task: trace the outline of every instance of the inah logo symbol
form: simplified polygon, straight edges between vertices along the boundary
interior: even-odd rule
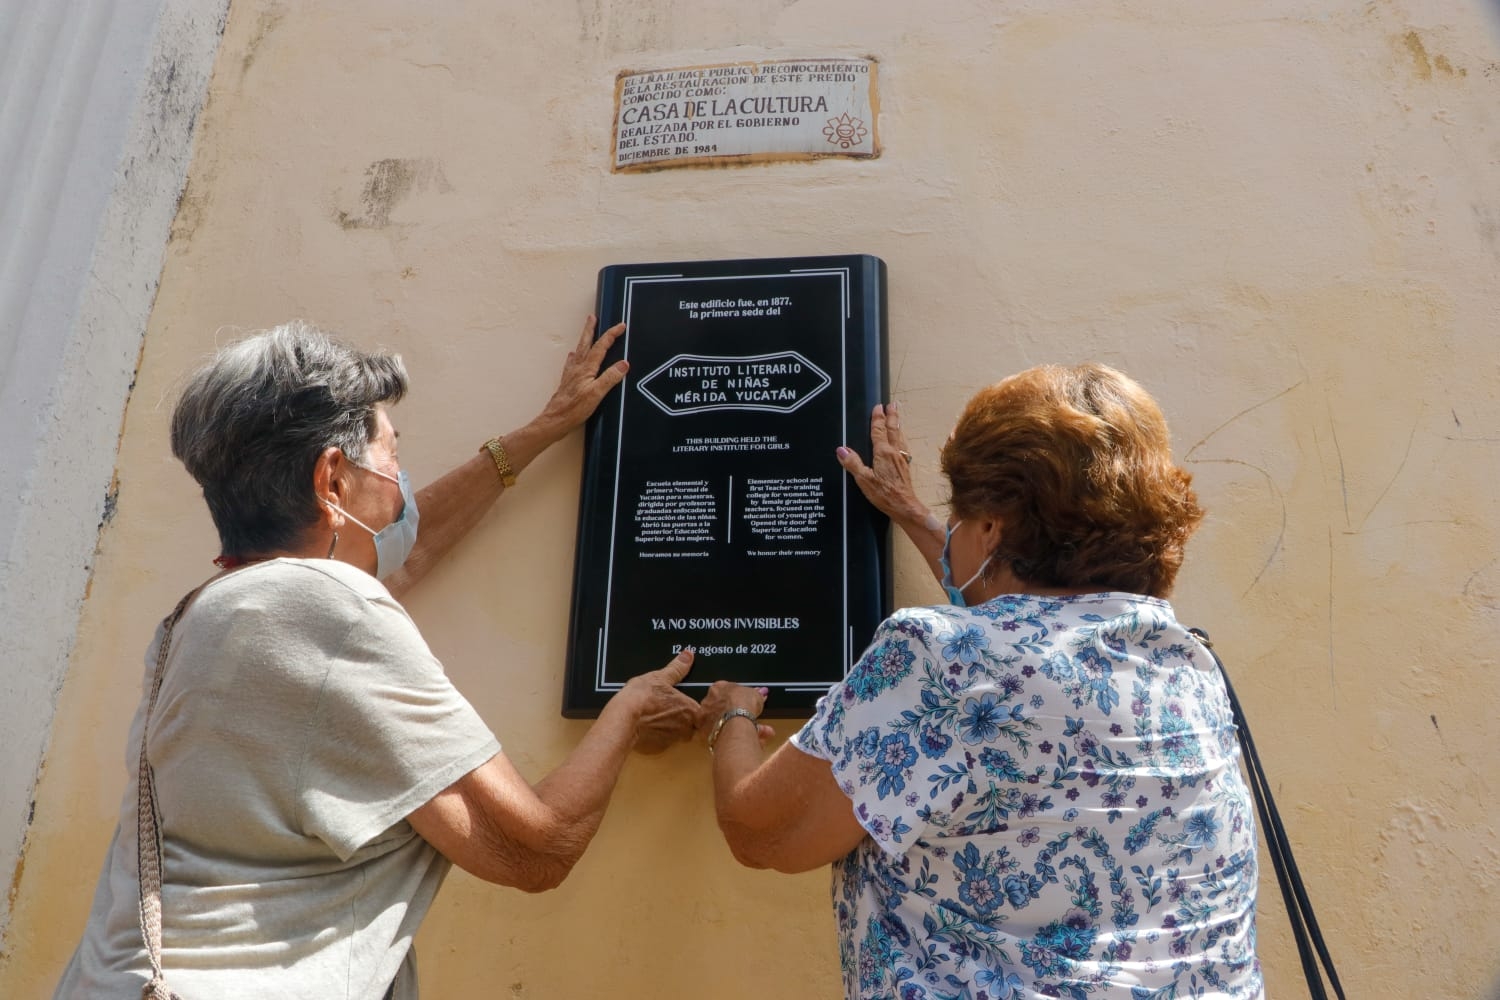
[[[862,142],[868,132],[862,119],[852,117],[846,112],[835,118],[829,119],[822,131],[829,143],[837,145],[844,150]]]

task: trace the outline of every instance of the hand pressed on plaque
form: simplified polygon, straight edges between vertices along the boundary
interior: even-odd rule
[[[690,739],[700,724],[701,709],[698,703],[674,687],[686,677],[692,667],[693,655],[692,650],[684,650],[662,668],[631,678],[616,697],[638,700],[634,748],[641,753],[650,754],[660,753],[675,743]]]
[[[912,457],[902,429],[899,404],[893,402],[873,407],[870,426],[871,444],[871,464],[867,466],[853,449],[843,446],[837,449],[838,462],[850,474],[866,499],[906,533],[927,562],[936,579],[942,579],[940,560],[945,536],[944,525],[916,495],[910,469]]]
[[[589,315],[585,320],[578,343],[565,359],[558,386],[540,413],[527,424],[495,439],[498,448],[491,453],[505,483],[508,487],[520,473],[541,453],[564,438],[592,415],[605,396],[624,379],[630,365],[623,359],[601,371],[600,367],[607,352],[626,327],[617,323],[594,341],[595,316]]]
[[[894,402],[873,407],[870,425],[872,452],[871,463],[867,466],[856,451],[845,446],[836,449],[840,465],[851,474],[856,484],[872,505],[900,525],[924,524],[931,513],[917,497],[910,471],[911,456],[901,427],[899,405]]]
[[[758,718],[763,710],[768,691],[765,687],[754,688],[721,679],[712,685],[702,701],[698,733],[699,738],[707,740],[714,730],[724,718],[726,712],[742,709],[749,712],[753,718]],[[757,722],[755,726],[759,742],[763,747],[776,734],[770,725]]]
[[[600,367],[606,354],[625,329],[624,323],[616,324],[594,340],[595,316],[589,315],[585,322],[577,345],[568,355],[564,363],[557,388],[536,420],[547,425],[559,438],[587,420],[610,390],[620,384],[629,368],[629,362],[621,360],[601,371]]]

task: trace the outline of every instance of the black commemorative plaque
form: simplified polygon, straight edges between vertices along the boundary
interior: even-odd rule
[[[608,359],[626,358],[631,367],[622,387],[607,398],[587,425],[563,714],[592,717],[631,676],[663,666],[683,645],[696,647],[695,667],[682,687],[698,694],[719,678],[771,689],[767,715],[805,717],[827,687],[841,679],[890,607],[889,528],[837,463],[835,449],[846,442],[867,455],[869,410],[886,398],[885,265],[875,256],[849,256],[616,265],[600,271],[597,310],[601,331],[623,320],[628,328]]]

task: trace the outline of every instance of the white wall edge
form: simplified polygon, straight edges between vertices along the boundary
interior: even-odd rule
[[[195,123],[205,100],[230,0],[182,0],[121,4],[108,0],[25,0],[0,12],[0,172],[8,181],[0,195],[0,482],[0,643],[0,728],[5,753],[0,772],[0,867],[9,888],[0,918],[0,959],[3,955],[40,776],[102,529],[107,522],[120,433],[172,226],[190,164]]]

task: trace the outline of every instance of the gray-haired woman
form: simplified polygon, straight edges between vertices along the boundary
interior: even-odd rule
[[[220,572],[191,594],[160,629],[147,656],[146,691],[130,730],[131,780],[83,938],[57,989],[57,997],[200,997],[412,998],[418,995],[411,941],[451,863],[492,882],[538,892],[559,884],[590,843],[631,746],[651,753],[693,734],[698,704],[673,688],[691,668],[690,653],[625,685],[567,760],[534,786],[519,775],[477,713],[453,687],[396,598],[460,540],[532,459],[581,423],[624,375],[625,362],[599,369],[621,326],[593,341],[592,317],[564,366],[560,385],[537,419],[497,440],[414,496],[401,465],[387,407],[402,398],[409,382],[400,357],[343,346],[302,322],[284,325],[223,349],[188,382],[172,419],[172,449],[200,484],[221,539]]]

